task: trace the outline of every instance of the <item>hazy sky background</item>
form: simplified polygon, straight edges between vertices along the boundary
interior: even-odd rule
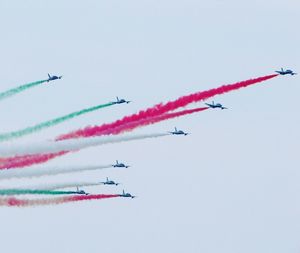
[[[0,182],[1,186],[17,186],[36,183],[95,179],[104,180],[106,176],[123,183],[120,187],[93,187],[84,189],[92,193],[119,193],[124,189],[139,197],[133,200],[122,198],[34,208],[0,208],[1,220],[1,252],[14,252],[48,253],[57,252],[75,253],[88,252],[209,252],[246,252],[300,252],[300,212],[299,193],[300,189],[299,126],[299,76],[286,76],[276,78],[259,85],[214,98],[231,109],[222,111],[212,110],[140,129],[136,133],[147,133],[169,131],[175,126],[193,134],[187,137],[175,136],[91,148],[53,161],[43,166],[66,165],[107,164],[119,159],[133,166],[125,170],[108,169],[103,171],[45,178],[37,180],[19,180]],[[162,101],[167,101],[189,93],[268,74],[283,66],[300,72],[299,0],[239,1],[235,0],[183,1],[57,1],[2,1],[0,5],[1,51],[1,91],[27,82],[44,79],[48,73],[64,75],[62,80],[43,85],[1,102],[1,131],[14,130],[86,107],[113,100],[117,96],[133,100],[131,104],[111,107],[86,115],[42,132],[22,139],[26,141],[50,139],[59,134],[88,125],[109,122]]]

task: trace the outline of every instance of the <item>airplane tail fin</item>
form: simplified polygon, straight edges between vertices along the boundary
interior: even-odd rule
[[[123,188],[123,195],[125,195],[125,192]]]
[[[48,72],[48,77],[51,78],[50,74]]]
[[[177,132],[177,127],[175,127],[175,132]]]

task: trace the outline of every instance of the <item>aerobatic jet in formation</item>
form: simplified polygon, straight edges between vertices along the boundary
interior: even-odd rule
[[[291,75],[295,75],[298,73],[294,73],[292,70],[286,69],[288,70],[284,70],[282,67],[280,71],[274,71],[277,73],[281,75],[285,75],[289,74]]]
[[[123,163],[119,163],[117,159],[116,162],[116,164],[112,165],[114,168],[127,168],[131,166],[126,165]]]
[[[180,130],[178,130],[175,126],[175,131],[171,132],[169,132],[170,134],[177,135],[185,135],[185,136],[189,134],[190,133],[185,133],[184,131]]]
[[[204,103],[211,108],[215,108],[213,109],[218,108],[219,108],[223,110],[224,109],[229,109],[227,108],[222,106],[222,104],[218,103],[215,104],[213,100],[211,104],[207,103]]]
[[[125,193],[124,189],[123,192],[123,193],[119,195],[121,197],[134,198],[137,196],[133,196],[129,193]]]
[[[116,186],[120,184],[113,181],[114,180],[109,180],[107,176],[106,181],[102,182],[101,183],[105,185],[116,185]]]
[[[131,102],[132,101],[128,101],[124,99],[120,99],[117,97],[116,96],[117,100],[111,103],[116,104],[120,104],[127,103],[127,104]]]
[[[52,76],[48,73],[48,78],[47,82],[52,81],[59,79],[63,78],[61,77],[63,76],[54,76],[56,75]]]
[[[77,186],[76,194],[85,195],[89,195],[89,193],[87,193],[83,190],[79,190],[79,189]]]

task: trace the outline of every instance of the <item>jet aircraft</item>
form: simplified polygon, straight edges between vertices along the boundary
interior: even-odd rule
[[[123,163],[119,163],[117,159],[116,162],[116,164],[112,165],[114,168],[127,168],[131,166],[126,165]]]
[[[120,184],[113,181],[114,180],[109,180],[107,176],[106,181],[102,182],[101,183],[105,185],[116,185],[116,186]]]
[[[60,79],[63,77],[61,76],[54,76],[56,75],[52,76],[48,73],[48,78],[47,82],[55,80]]]
[[[175,128],[175,131],[169,132],[170,133],[174,135],[185,135],[185,136],[189,134],[187,133],[185,133],[185,132],[181,130],[177,130],[176,126]]]
[[[134,198],[137,196],[133,196],[129,193],[125,193],[124,189],[123,192],[123,193],[118,196],[123,197]]]
[[[124,99],[120,99],[117,97],[116,96],[117,100],[111,103],[116,104],[120,104],[127,103],[127,104],[131,102],[132,101],[128,101]]]
[[[219,108],[223,110],[224,109],[229,109],[227,108],[222,106],[222,104],[218,103],[215,104],[213,100],[211,104],[207,103],[204,103],[211,108],[215,108],[213,109],[218,108]]]
[[[277,73],[281,75],[285,75],[289,74],[291,75],[295,75],[298,73],[294,73],[292,70],[286,69],[288,70],[284,70],[282,67],[280,71],[274,71]]]
[[[89,195],[89,193],[87,193],[83,190],[79,190],[78,186],[77,189],[75,193],[78,194],[85,195]]]

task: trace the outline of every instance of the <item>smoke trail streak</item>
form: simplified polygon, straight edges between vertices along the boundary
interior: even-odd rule
[[[145,126],[151,124],[157,123],[161,121],[190,114],[193,113],[203,111],[207,109],[207,107],[203,108],[200,108],[185,110],[178,112],[173,113],[165,114],[155,117],[143,119],[139,121],[136,121],[107,130],[102,132],[103,135],[112,134],[118,134],[123,132],[130,131],[138,127]],[[29,155],[21,157],[7,158],[7,160],[3,159],[3,161],[0,160],[0,169],[8,168],[6,169],[14,168],[23,167],[35,164],[46,162],[54,158],[64,155],[69,152],[63,152],[59,153],[50,154],[34,155]]]
[[[12,169],[6,170],[1,170],[0,173],[0,180],[10,179],[17,178],[28,178],[46,176],[64,174],[77,172],[88,171],[99,170],[103,169],[110,168],[113,166],[111,165],[91,165],[89,166],[82,166],[56,167],[34,168],[18,169],[10,170]]]
[[[0,100],[2,100],[9,97],[26,90],[33,87],[41,84],[47,81],[48,80],[42,80],[38,81],[22,85],[0,93]]]
[[[57,152],[59,153],[48,154],[36,155],[16,156],[17,157],[1,158],[0,161],[0,169],[4,169],[19,168],[29,166],[34,164],[38,164],[46,162],[57,157],[59,157],[65,154],[70,153],[68,152]]]
[[[126,116],[122,119],[109,124],[105,124],[98,126],[88,127],[59,136],[56,140],[61,140],[77,138],[82,137],[87,137],[96,136],[103,131],[107,131],[112,128],[118,127],[125,124],[143,119],[150,117],[158,116],[171,111],[175,110],[179,108],[184,107],[191,103],[203,101],[216,95],[219,95],[242,88],[265,81],[278,76],[277,74],[276,74],[266,76],[248,80],[232,84],[220,86],[220,87],[180,97],[176,100],[168,102],[165,104],[161,103],[145,110],[140,111],[139,113],[128,116]]]
[[[0,146],[0,156],[17,156],[39,154],[44,154],[61,152],[66,151],[73,151],[82,149],[94,146],[116,143],[145,139],[150,138],[155,138],[170,135],[169,133],[155,133],[153,134],[136,135],[122,136],[96,137],[82,139],[68,140],[57,142],[52,141],[50,142],[37,143],[33,144],[33,143],[21,146],[22,145],[14,145],[10,144]]]
[[[67,203],[71,202],[75,202],[89,200],[96,200],[112,198],[120,197],[120,195],[113,194],[107,195],[109,194],[97,194],[93,195],[86,195],[70,196],[53,198],[37,199],[19,199],[14,197],[4,198],[0,198],[0,206],[4,206],[11,207],[11,206],[18,207],[41,206],[48,205],[54,205]]]
[[[44,190],[26,189],[1,189],[0,191],[0,195],[71,195],[78,194],[78,192],[74,191],[62,191]]]
[[[147,126],[153,124],[166,120],[191,114],[209,109],[208,107],[203,107],[205,108],[200,108],[190,109],[172,113],[168,113],[160,115],[159,116],[146,118],[138,121],[134,121],[127,124],[122,125],[118,127],[110,129],[101,133],[101,135],[110,135],[108,134],[116,135],[122,133],[131,131],[139,127]]]
[[[40,123],[36,125],[25,128],[17,131],[6,133],[0,134],[0,142],[3,141],[11,140],[12,139],[17,138],[34,133],[35,133],[49,127],[51,127],[71,119],[79,116],[96,110],[114,105],[113,103],[107,103],[105,104],[99,105],[85,109],[71,113],[61,117],[55,118],[55,119]]]
[[[26,187],[26,188],[30,189],[39,190],[54,190],[68,188],[80,187],[95,186],[103,185],[103,182],[100,182],[99,180],[97,181],[78,181],[62,183],[47,184],[39,185],[34,185]],[[2,179],[1,176],[1,171],[0,174],[0,180]]]

